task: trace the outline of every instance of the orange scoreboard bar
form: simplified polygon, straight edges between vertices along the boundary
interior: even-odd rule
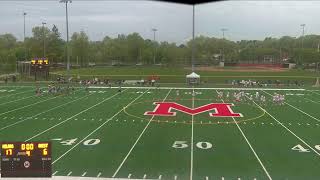
[[[51,177],[52,172],[51,163],[52,159],[51,158],[51,142],[0,142],[1,148],[1,177]]]

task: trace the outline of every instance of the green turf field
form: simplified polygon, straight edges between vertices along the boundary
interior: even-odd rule
[[[79,76],[84,79],[91,79],[97,77],[103,79],[107,79],[116,80],[120,79],[131,80],[135,80],[146,79],[152,75],[155,75],[159,77],[161,83],[172,83],[185,82],[185,75],[190,74],[190,70],[182,67],[154,67],[150,66],[144,67],[131,67],[103,67],[99,68],[97,67],[76,69],[72,69],[70,73],[75,79]],[[319,77],[319,73],[298,69],[294,69],[282,71],[257,71],[257,69],[248,69],[244,71],[237,71],[242,69],[240,68],[224,67],[226,68],[217,68],[221,70],[208,71],[200,70],[195,71],[201,76],[201,81],[208,83],[225,83],[226,81],[247,79],[265,81],[269,80],[292,81],[296,80],[303,81],[307,84],[314,84],[317,77]],[[67,74],[65,70],[57,70],[51,73],[52,78],[53,77],[61,75],[63,76]]]
[[[197,180],[213,180],[217,179],[232,180],[261,180],[265,179],[284,180],[310,180],[319,179],[320,175],[320,110],[320,91],[300,89],[294,90],[279,89],[273,90],[268,89],[252,90],[248,89],[244,92],[253,94],[257,91],[267,97],[267,102],[264,106],[260,101],[243,100],[239,103],[227,98],[221,99],[217,98],[217,90],[212,88],[201,89],[183,88],[179,90],[179,96],[174,88],[151,89],[147,88],[123,88],[123,92],[119,93],[117,88],[91,88],[89,93],[79,87],[73,94],[60,96],[44,95],[39,97],[35,96],[34,87],[6,86],[0,86],[0,141],[53,141],[53,176],[113,177],[118,178],[180,180],[192,179]],[[211,103],[233,103],[232,110],[236,113],[241,113],[244,117],[210,117],[208,111],[195,115],[191,115],[174,110],[177,116],[150,116],[143,113],[155,110],[154,102],[174,102],[193,109]],[[276,105],[271,102],[271,95],[275,92],[286,95],[285,105]],[[237,89],[223,89],[224,93],[228,92],[233,93]],[[196,95],[192,96],[193,90]]]

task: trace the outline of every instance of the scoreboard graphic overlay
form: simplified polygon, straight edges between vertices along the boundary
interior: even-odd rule
[[[1,142],[1,160],[0,164],[1,168],[1,177],[51,177],[52,172],[51,163],[52,160],[51,155],[51,142]]]

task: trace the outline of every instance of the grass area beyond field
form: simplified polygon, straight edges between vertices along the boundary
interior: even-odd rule
[[[45,94],[39,97],[34,95],[34,88],[30,87],[8,86],[0,87],[0,141],[51,141],[53,145],[53,176],[108,177],[137,179],[192,180],[211,180],[218,179],[233,180],[237,179],[248,180],[282,179],[297,180],[314,180],[320,177],[319,165],[320,153],[320,91],[316,90],[295,89],[255,90],[244,90],[247,96],[253,95],[258,91],[260,95],[265,95],[268,101],[264,105],[258,100],[251,101],[244,97],[241,102],[236,102],[230,97],[221,99],[217,98],[217,91],[213,89],[183,88],[178,93],[176,88],[151,89],[145,88],[124,88],[120,94],[117,88],[90,88],[88,92],[80,88],[68,95],[56,96]],[[194,115],[188,114],[175,109],[170,109],[177,114],[173,116],[151,116],[144,113],[154,111],[156,107],[155,102],[173,102],[191,109],[195,109],[213,103],[232,103],[231,109],[235,113],[241,113],[243,117],[210,117],[209,113],[215,113],[214,109]],[[271,96],[275,92],[286,95],[286,103],[282,106],[274,104]],[[238,92],[237,88],[221,90],[224,94]]]
[[[150,66],[146,67],[111,67],[95,68],[91,68],[71,69],[70,74],[75,78],[79,77],[84,79],[88,79],[96,77],[100,78],[109,79],[118,79],[133,80],[146,79],[152,75],[159,76],[160,82],[165,83],[172,83],[185,82],[185,76],[191,73],[191,70],[181,67],[155,67]],[[220,68],[219,70],[205,71],[198,70],[196,71],[201,77],[202,81],[212,83],[225,83],[225,81],[228,81],[240,79],[251,79],[264,81],[269,80],[289,80],[293,81],[295,80],[304,81],[310,84],[314,84],[316,77],[320,77],[319,73],[303,70],[299,70],[295,69],[284,71],[265,71],[261,72],[256,69],[248,69],[245,71],[239,71],[238,72],[239,68],[232,68]],[[66,75],[66,70],[51,72],[52,75]]]

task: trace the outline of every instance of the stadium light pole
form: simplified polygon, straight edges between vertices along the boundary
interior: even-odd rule
[[[46,22],[42,22],[42,26],[43,36],[43,58],[45,58],[45,36],[44,25],[46,25]]]
[[[70,71],[70,59],[68,47],[69,43],[69,36],[68,21],[68,2],[71,3],[73,2],[70,0],[60,0],[60,3],[65,3],[66,19],[66,27],[67,39],[66,48],[67,64],[67,76],[69,79]]]
[[[195,44],[194,40],[195,32],[195,5],[193,5],[193,9],[192,22],[192,72],[194,72],[194,65],[195,49]]]
[[[302,51],[304,47],[303,42],[304,44],[304,38],[305,28],[306,24],[302,24],[300,25],[302,28],[302,40],[301,45]],[[302,60],[302,56],[303,52],[300,57],[300,63]]]
[[[27,48],[25,42],[25,38],[26,34],[25,36],[26,32],[25,19],[25,18],[27,14],[26,12],[23,12],[24,22],[24,35],[23,39],[25,52],[24,54],[25,56],[24,57],[26,62],[27,56]]]
[[[155,44],[156,42],[155,38],[156,36],[156,31],[159,31],[155,28],[152,28],[153,34],[153,40]],[[153,59],[155,65],[156,63],[155,61],[156,57],[155,59],[156,55],[156,43],[154,46],[154,56]]]
[[[224,41],[225,37],[224,35],[225,31],[226,31],[229,29],[223,28],[220,30],[222,31],[223,39]],[[223,59],[222,59],[224,63],[224,44],[223,42],[222,45],[222,57]]]

